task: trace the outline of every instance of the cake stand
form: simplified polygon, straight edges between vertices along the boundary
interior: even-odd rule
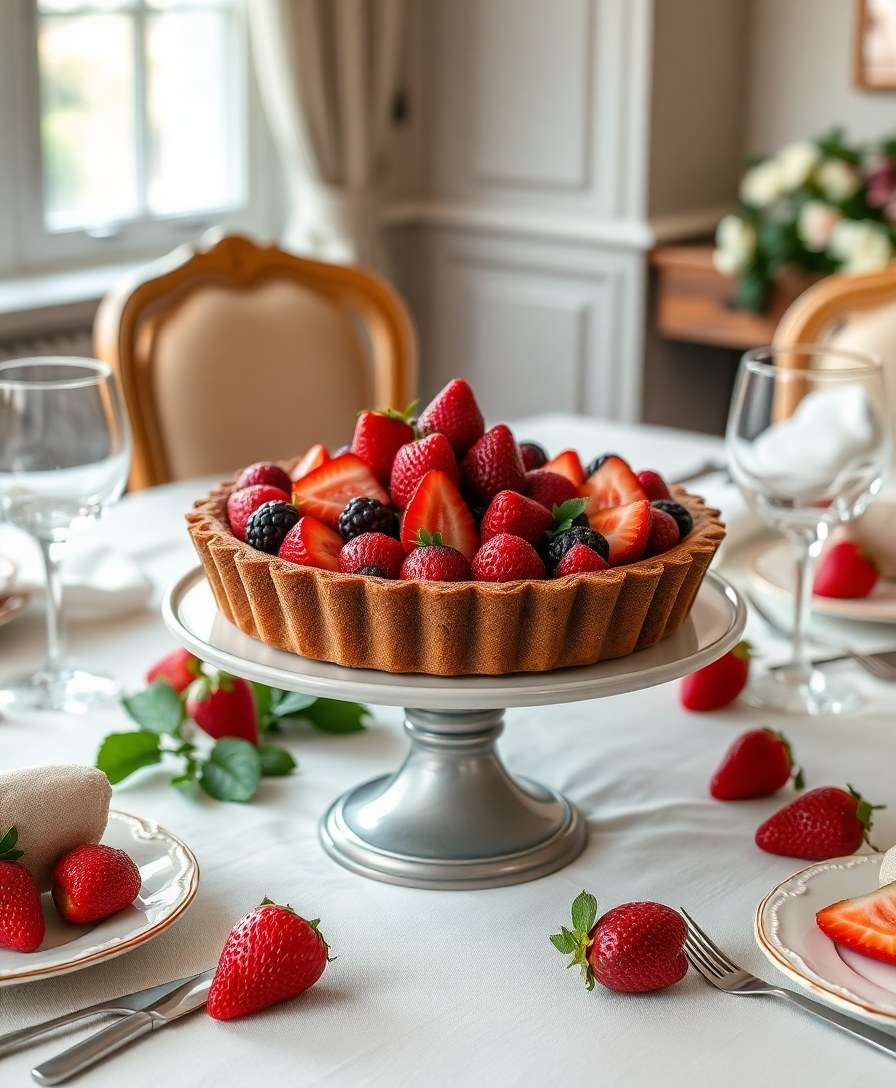
[[[584,817],[560,793],[528,779],[512,777],[495,751],[506,707],[558,704],[631,692],[676,679],[718,658],[737,643],[745,625],[745,607],[737,592],[714,572],[707,575],[688,618],[674,634],[653,647],[617,660],[551,672],[498,676],[442,677],[352,669],[307,659],[272,648],[242,633],[220,614],[202,569],[197,568],[171,587],[162,605],[165,623],[177,639],[205,662],[242,677],[274,687],[325,697],[404,707],[410,750],[400,769],[350,789],[333,803],[320,821],[320,838],[325,849],[337,862],[358,874],[386,882],[420,888],[463,889],[510,885],[544,876],[570,863],[583,850],[587,835]]]

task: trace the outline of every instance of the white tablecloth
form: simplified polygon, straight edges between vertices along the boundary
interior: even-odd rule
[[[740,963],[767,977],[778,978],[752,942],[752,916],[759,898],[800,864],[763,854],[752,843],[753,830],[783,799],[723,805],[707,797],[707,782],[724,748],[740,730],[763,723],[786,729],[813,785],[853,781],[870,798],[892,806],[879,815],[877,838],[887,845],[896,840],[894,697],[891,688],[863,679],[870,703],[856,718],[774,721],[741,705],[715,714],[689,715],[680,708],[674,684],[596,702],[511,711],[501,751],[511,768],[563,790],[587,815],[591,839],[583,855],[565,870],[539,881],[505,889],[443,893],[402,889],[354,877],[326,858],[317,842],[317,819],[331,799],[350,785],[396,766],[405,748],[398,711],[375,708],[375,723],[363,734],[339,739],[296,730],[285,739],[301,765],[294,777],[264,782],[255,802],[244,806],[184,798],[169,786],[166,773],[153,769],[115,790],[114,806],[151,817],[183,837],[198,855],[203,877],[195,905],[173,929],[129,956],[62,978],[0,991],[0,1032],[211,966],[233,921],[267,895],[320,919],[336,956],[315,988],[299,999],[242,1021],[219,1025],[200,1012],[145,1040],[83,1077],[92,1086],[143,1088],[182,1082],[196,1086],[245,1085],[654,1085],[690,1087],[695,1083],[881,1086],[894,1083],[891,1060],[770,999],[734,999],[711,989],[694,973],[673,989],[647,996],[616,995],[599,987],[589,995],[548,941],[582,887],[595,891],[602,910],[631,899],[649,898],[688,907]],[[106,517],[101,532],[140,560],[160,589],[195,562],[180,518],[200,489],[194,482],[129,497]],[[612,448],[674,475],[721,449],[716,439],[546,416],[518,428],[518,435],[596,453]],[[0,721],[0,768],[63,761],[92,762],[100,736],[127,723],[122,711],[112,710],[86,719],[47,715]],[[71,656],[136,688],[146,665],[173,645],[153,610],[105,625],[80,625],[71,630]],[[42,640],[39,614],[0,629],[2,668],[38,663]],[[0,1084],[25,1085],[30,1067],[79,1036],[69,1033],[0,1061]],[[756,641],[771,645],[762,629],[754,630]]]

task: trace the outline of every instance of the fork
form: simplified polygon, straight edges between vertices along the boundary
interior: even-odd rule
[[[686,956],[691,966],[709,983],[721,991],[738,996],[766,995],[776,997],[801,1008],[816,1017],[865,1042],[892,1057],[896,1057],[896,1037],[783,987],[773,985],[749,973],[737,965],[719,948],[682,907],[682,912],[688,923],[688,932],[684,946]]]

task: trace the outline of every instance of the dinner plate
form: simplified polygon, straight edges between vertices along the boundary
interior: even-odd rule
[[[43,895],[46,935],[40,949],[28,954],[0,948],[0,986],[19,984],[64,974],[97,964],[128,952],[163,932],[185,912],[195,897],[199,881],[199,869],[194,855],[181,840],[152,821],[112,810],[102,840],[104,844],[125,850],[139,867],[142,879],[141,893],[131,907],[93,925],[75,926],[61,921],[49,893]]]
[[[811,608],[820,615],[865,622],[886,623],[896,622],[896,580],[881,578],[870,595],[864,598],[854,598],[844,599],[813,596]],[[764,545],[754,553],[750,565],[751,575],[758,588],[776,597],[792,601],[794,584],[794,562],[789,544],[785,541],[776,541]]]
[[[774,965],[796,983],[853,1014],[893,1027],[896,1023],[896,967],[869,958],[836,945],[816,925],[815,914],[830,903],[871,892],[878,887],[878,873],[883,854],[876,853],[835,859],[815,864],[798,872],[777,886],[758,905],[755,920],[755,936],[760,949]]]

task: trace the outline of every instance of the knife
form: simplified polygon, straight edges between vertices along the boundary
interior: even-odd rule
[[[143,1009],[134,1012],[53,1058],[32,1069],[32,1078],[40,1085],[55,1085],[65,1081],[140,1038],[205,1005],[215,970],[209,970],[187,981]]]

